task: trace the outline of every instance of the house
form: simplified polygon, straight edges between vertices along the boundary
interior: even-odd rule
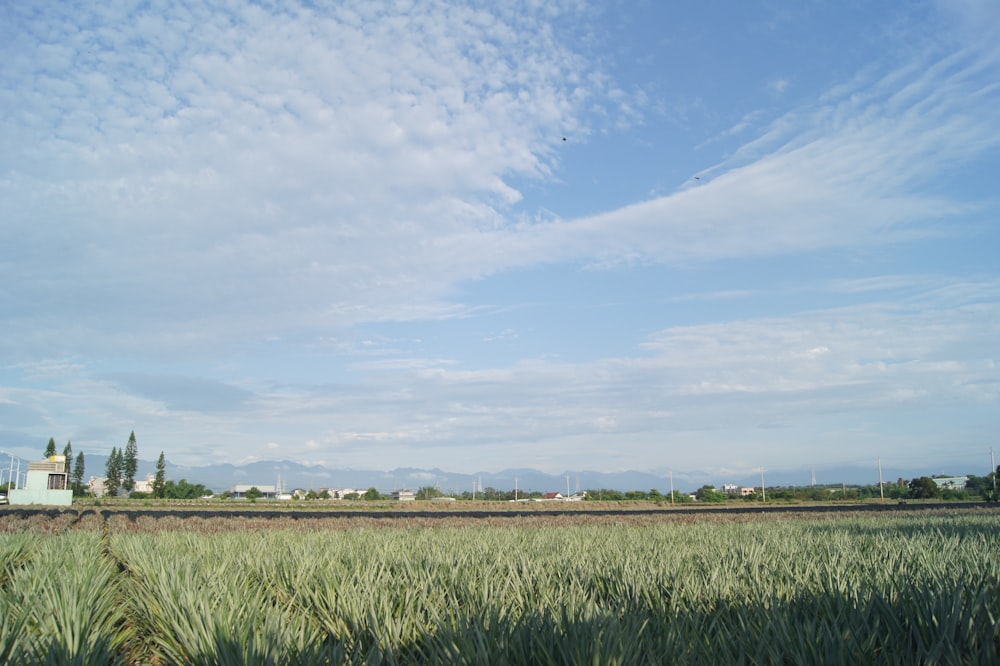
[[[735,484],[724,484],[722,488],[722,492],[729,495],[735,495],[739,493],[741,489]]]
[[[543,495],[542,498],[537,499],[536,501],[563,501],[564,497],[561,493],[557,492],[548,492]]]
[[[406,489],[394,490],[392,494],[393,499],[400,501],[415,501],[415,492]]]
[[[8,491],[8,503],[14,505],[26,505],[31,504],[68,506],[72,504],[72,490],[69,483],[65,455],[54,455],[44,461],[29,462],[24,488],[16,488]]]
[[[740,493],[741,497],[746,497],[752,495],[754,495],[756,491],[754,487],[740,487]]]

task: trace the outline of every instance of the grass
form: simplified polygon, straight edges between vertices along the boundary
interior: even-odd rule
[[[299,525],[292,529],[204,530],[68,530],[55,535],[4,534],[0,540],[0,663],[100,663],[205,664],[415,664],[908,663],[1000,664],[1000,513],[950,515],[876,515],[755,521],[524,526],[510,523],[464,527],[324,529]]]

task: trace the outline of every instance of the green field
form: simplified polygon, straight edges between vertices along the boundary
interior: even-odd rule
[[[14,531],[0,534],[0,663],[307,664],[613,664],[1000,663],[1000,513],[878,515],[687,524],[551,526],[498,525],[341,529],[166,530],[144,531],[106,530]]]

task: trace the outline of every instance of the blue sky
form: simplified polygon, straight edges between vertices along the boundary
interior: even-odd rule
[[[453,2],[209,3],[164,1],[114,3],[6,3],[0,19],[0,449],[31,458],[50,438],[101,455],[136,432],[142,457],[187,465],[284,459],[344,468],[436,467],[462,473],[531,466],[540,470],[703,470],[740,477],[757,470],[882,462],[935,472],[986,472],[1000,426],[1000,194],[1000,5],[989,0],[906,2]]]

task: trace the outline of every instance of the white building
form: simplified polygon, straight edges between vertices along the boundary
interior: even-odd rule
[[[97,477],[91,476],[87,484],[91,496],[96,497],[103,497],[106,493],[106,477]],[[148,475],[144,480],[135,480],[133,491],[152,494],[153,490],[152,485],[155,479],[155,475]]]
[[[255,487],[261,494],[261,499],[277,499],[278,495],[277,486],[273,484],[269,485],[263,484],[236,484],[229,491],[230,498],[235,499],[246,499],[246,493]]]
[[[91,476],[87,485],[87,486],[91,495],[94,497],[100,497],[104,496],[106,492],[105,485],[106,479],[103,477],[95,477]]]
[[[133,490],[135,492],[139,492],[151,494],[153,491],[153,483],[155,480],[155,475],[150,474],[143,480],[136,480]]]
[[[32,504],[68,506],[72,504],[72,490],[69,483],[65,455],[54,455],[45,460],[29,463],[24,487],[12,489],[8,493],[8,503],[14,505],[28,505]]]
[[[933,480],[941,490],[965,490],[969,477],[963,476],[961,477],[941,477],[933,478]]]
[[[328,489],[331,498],[336,500],[345,499],[347,495],[356,495],[359,497],[363,496],[367,491],[367,489],[343,488],[338,489]]]

